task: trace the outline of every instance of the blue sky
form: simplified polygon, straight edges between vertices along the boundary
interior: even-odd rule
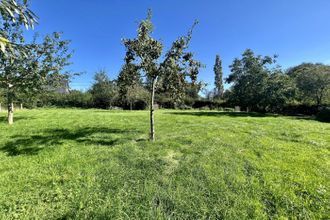
[[[223,60],[224,74],[228,75],[229,71],[228,67],[234,58],[239,56],[247,48],[251,48],[258,54],[266,55],[279,54],[278,63],[285,68],[304,62],[317,62],[330,63],[330,0],[161,0],[43,0],[32,0],[31,6],[34,12],[40,17],[39,24],[34,30],[42,35],[56,31],[64,31],[64,38],[72,40],[71,48],[75,50],[73,64],[70,69],[77,72],[86,72],[72,80],[71,86],[75,89],[86,89],[91,85],[95,71],[102,69],[106,69],[112,79],[116,78],[122,65],[125,51],[120,39],[135,37],[138,22],[145,17],[148,8],[153,10],[153,20],[155,27],[154,37],[162,40],[166,48],[179,36],[185,34],[196,19],[200,22],[195,30],[191,44],[191,49],[199,60],[207,66],[201,70],[199,78],[213,86],[213,66],[216,54],[220,54]]]

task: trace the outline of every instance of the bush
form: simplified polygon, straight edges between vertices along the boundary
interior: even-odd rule
[[[233,108],[224,108],[223,110],[226,112],[235,112],[235,109]]]
[[[148,105],[149,104],[145,101],[143,100],[139,100],[135,102],[134,105],[134,110],[143,110],[147,109]]]
[[[190,110],[193,108],[191,106],[183,104],[182,104],[178,106],[177,105],[177,109],[182,110]]]
[[[83,92],[74,90],[67,94],[63,94],[55,93],[51,92],[45,93],[36,98],[37,99],[33,102],[35,103],[30,102],[26,102],[31,103],[31,107],[54,107],[52,106],[61,107],[69,107],[84,108],[88,108],[93,107],[92,98],[91,94],[87,92]],[[29,107],[26,103],[25,105],[25,106]]]
[[[329,108],[324,108],[317,114],[316,118],[318,121],[325,122],[330,122],[330,108],[328,107]]]
[[[212,110],[219,109],[223,107],[224,107],[225,103],[222,103],[218,101],[201,100],[197,100],[197,102],[196,100],[192,107],[196,109],[207,108]]]
[[[283,108],[282,112],[278,112],[281,113],[282,113],[286,115],[316,115],[319,111],[319,110],[318,106],[304,105],[290,105]]]
[[[205,111],[212,110],[207,106],[205,106],[198,109],[201,110]]]
[[[183,101],[183,105],[185,106],[189,106],[190,110],[191,109],[195,102],[195,99],[190,97],[185,97]]]

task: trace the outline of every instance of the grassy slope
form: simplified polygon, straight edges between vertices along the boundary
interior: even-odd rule
[[[330,178],[330,124],[313,121],[284,117],[248,117],[240,115],[211,112],[194,112],[160,111],[156,113],[156,133],[158,140],[154,144],[147,142],[148,112],[118,112],[95,110],[60,110],[54,109],[25,111],[16,113],[16,124],[9,128],[4,122],[0,122],[0,219],[23,218],[51,219],[56,218],[151,218],[223,218],[236,219],[296,217],[303,218],[325,218],[329,216]]]

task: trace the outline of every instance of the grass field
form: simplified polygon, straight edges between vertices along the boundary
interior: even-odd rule
[[[317,219],[327,219],[330,215],[330,124],[304,119],[247,114],[194,111],[156,111],[156,133],[157,141],[153,143],[148,142],[148,111],[131,112],[92,110],[50,109],[48,110],[27,110],[16,113],[16,123],[11,128],[5,124],[5,113],[1,112],[0,135],[0,219],[170,219],[266,219],[270,218]]]

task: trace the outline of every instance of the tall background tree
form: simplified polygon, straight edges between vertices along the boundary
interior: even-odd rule
[[[232,84],[231,91],[231,96],[230,101],[234,104],[252,110],[265,110],[263,103],[266,88],[269,75],[272,74],[273,70],[270,66],[276,62],[276,56],[272,57],[268,56],[260,56],[255,55],[253,51],[248,48],[242,55],[241,59],[236,58],[231,66],[231,72],[226,81]]]
[[[158,81],[164,78],[168,84],[167,90],[172,94],[175,99],[180,99],[185,90],[187,77],[193,82],[196,82],[198,73],[201,66],[200,62],[193,59],[193,54],[186,51],[192,36],[192,29],[186,37],[181,37],[173,43],[169,51],[164,56],[164,61],[159,61],[163,53],[163,46],[161,42],[153,38],[151,35],[153,31],[153,25],[151,21],[151,12],[149,9],[147,18],[140,23],[138,30],[137,38],[131,39],[125,39],[124,44],[126,48],[126,55],[125,60],[127,65],[132,64],[136,65],[142,73],[146,80],[147,86],[150,93],[150,140],[155,140],[154,115],[154,108],[155,94]]]
[[[224,89],[223,80],[223,76],[222,61],[219,55],[216,55],[215,65],[214,65],[215,83],[215,95],[214,93],[215,98],[223,98]]]

